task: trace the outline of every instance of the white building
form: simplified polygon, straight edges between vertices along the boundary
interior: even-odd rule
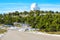
[[[37,5],[39,4],[34,3],[31,5],[31,9],[32,11],[36,10],[40,10],[39,6]]]

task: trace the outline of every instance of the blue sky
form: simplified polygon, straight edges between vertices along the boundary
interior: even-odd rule
[[[32,3],[37,3],[40,8],[40,10],[45,10],[43,11],[47,10],[58,11],[60,11],[60,0],[0,0],[0,13],[12,12],[17,11],[30,11],[30,7]]]

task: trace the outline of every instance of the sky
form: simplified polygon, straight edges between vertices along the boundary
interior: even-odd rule
[[[30,11],[30,7],[32,3],[37,3],[40,8],[40,10],[49,11],[49,10],[56,11],[60,11],[60,0],[0,0],[0,13],[5,13],[9,12],[20,11],[20,12],[23,11]]]

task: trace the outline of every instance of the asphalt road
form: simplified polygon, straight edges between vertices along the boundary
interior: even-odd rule
[[[4,36],[2,39],[3,40],[60,40],[60,37],[55,36],[51,36],[47,35],[37,34],[25,32],[13,31],[8,31]]]

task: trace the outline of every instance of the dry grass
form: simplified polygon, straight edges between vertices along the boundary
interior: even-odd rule
[[[48,32],[46,33],[53,34],[59,34],[60,36],[60,31],[58,32]]]
[[[46,32],[43,30],[39,30],[39,32],[41,32],[51,34],[59,34],[60,36],[60,31],[56,32]]]
[[[8,31],[4,29],[0,29],[0,34],[5,33],[3,32],[7,32]]]

